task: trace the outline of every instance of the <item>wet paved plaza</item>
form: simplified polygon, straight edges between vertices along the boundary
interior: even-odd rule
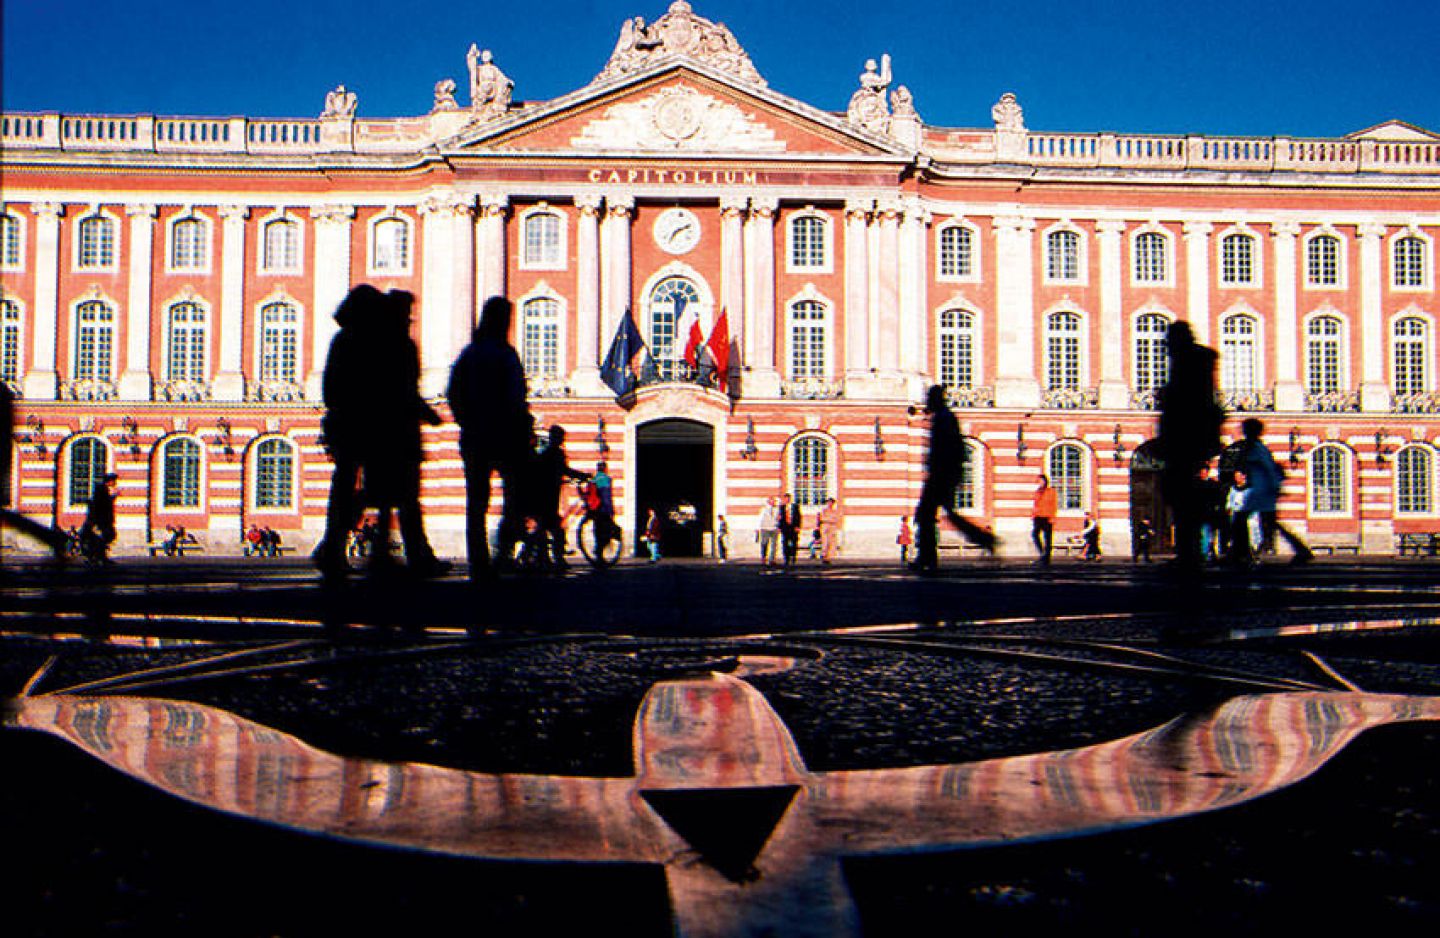
[[[1328,563],[1179,582],[1157,567],[952,563],[940,578],[915,580],[888,566],[859,564],[776,573],[746,564],[665,563],[548,579],[504,579],[478,594],[460,580],[355,582],[325,591],[302,565],[151,562],[91,574],[19,564],[1,584],[0,688],[6,699],[0,810],[28,862],[5,883],[6,934],[432,934],[459,916],[487,923],[481,934],[568,934],[595,929],[686,935],[996,933],[1065,926],[1139,935],[1327,927],[1342,908],[1389,934],[1431,934],[1440,920],[1440,888],[1427,870],[1440,844],[1440,652],[1434,575],[1428,563]]]

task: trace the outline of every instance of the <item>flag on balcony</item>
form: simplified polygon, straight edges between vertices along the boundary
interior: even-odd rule
[[[601,370],[601,379],[620,397],[634,390],[640,383],[652,379],[655,368],[651,355],[635,323],[631,310],[627,308],[615,335]]]
[[[726,390],[728,374],[728,364],[730,352],[730,339],[728,329],[728,313],[723,307],[705,344],[709,359],[715,370],[717,384],[722,390]]]
[[[699,352],[703,345],[704,338],[697,311],[689,307],[684,297],[678,294],[674,300],[674,306],[676,318],[676,336],[685,336],[685,344],[682,359],[692,368],[699,368]]]

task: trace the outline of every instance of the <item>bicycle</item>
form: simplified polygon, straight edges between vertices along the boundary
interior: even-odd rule
[[[623,551],[622,531],[610,513],[604,510],[592,483],[587,481],[579,484],[581,503],[586,507],[577,528],[575,537],[582,554],[594,568],[603,570],[617,563]]]

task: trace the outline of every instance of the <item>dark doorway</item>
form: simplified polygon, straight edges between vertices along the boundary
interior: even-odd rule
[[[680,419],[664,419],[645,424],[636,429],[636,458],[635,545],[640,555],[640,535],[644,530],[649,509],[655,508],[664,532],[661,542],[662,555],[669,557],[697,557],[703,555],[706,533],[712,530],[714,435],[712,427],[699,422]]]
[[[1163,497],[1161,486],[1161,476],[1164,465],[1163,460],[1158,456],[1156,442],[1151,440],[1138,447],[1132,458],[1130,478],[1130,515],[1132,532],[1138,531],[1140,519],[1148,519],[1155,534],[1151,552],[1171,552],[1174,544],[1173,517]]]

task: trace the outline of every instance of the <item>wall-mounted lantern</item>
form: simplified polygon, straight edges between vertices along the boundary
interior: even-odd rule
[[[44,456],[47,452],[44,440],[46,430],[43,420],[33,414],[27,417],[26,424],[28,432],[26,442],[32,444],[37,455]]]
[[[606,436],[606,423],[602,414],[597,418],[597,430],[594,442],[598,451],[603,458],[611,451]]]
[[[1292,466],[1300,466],[1303,454],[1300,447],[1298,427],[1292,427],[1289,433],[1288,439],[1289,447],[1289,461]]]
[[[222,417],[217,420],[216,426],[221,435],[222,451],[225,457],[228,459],[234,458],[235,452],[232,440],[232,427],[227,418]]]
[[[131,456],[138,456],[141,452],[138,437],[138,425],[134,417],[126,417],[122,422],[123,433],[120,438],[119,443],[128,446]]]
[[[1024,424],[1017,424],[1016,435],[1017,446],[1016,451],[1017,461],[1023,463],[1026,457],[1027,452],[1027,448],[1024,437]]]
[[[883,461],[885,457],[885,445],[880,418],[876,417],[874,421],[874,449],[877,459]]]
[[[1122,429],[1118,422],[1114,427],[1112,439],[1114,446],[1113,458],[1116,465],[1122,465],[1126,454],[1126,449],[1121,439]]]
[[[743,447],[741,451],[742,458],[749,460],[755,459],[758,453],[758,448],[756,444],[754,418],[747,418],[747,429]]]
[[[1386,428],[1382,427],[1375,432],[1375,458],[1377,465],[1383,465],[1387,463],[1389,455],[1392,451],[1388,445],[1386,439],[1388,434]]]

